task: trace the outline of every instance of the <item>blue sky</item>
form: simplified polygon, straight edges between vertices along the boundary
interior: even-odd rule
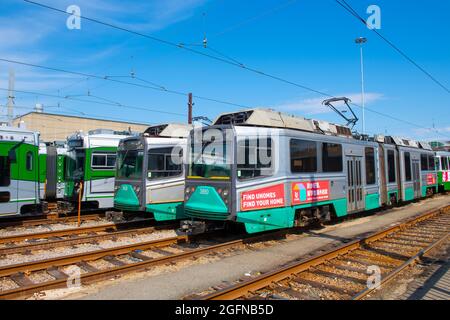
[[[196,50],[214,55],[214,49],[248,66],[336,96],[348,96],[356,103],[360,103],[359,49],[353,41],[358,36],[367,37],[368,42],[365,46],[366,106],[371,109],[427,127],[435,127],[439,132],[418,128],[366,111],[366,128],[369,133],[385,133],[419,139],[450,139],[450,95],[434,83],[332,0],[278,0],[241,1],[227,0],[165,0],[155,1],[83,0],[38,1],[64,10],[71,4],[79,5],[82,14],[177,43],[199,44],[206,32],[210,49],[194,46]],[[129,76],[132,69],[139,78],[162,85],[168,89],[231,102],[247,107],[268,107],[311,118],[342,122],[336,115],[321,105],[323,96],[182,50],[83,20],[79,31],[66,29],[66,16],[17,0],[0,0],[0,58],[10,59],[104,76]],[[25,113],[36,103],[43,103],[45,111],[154,123],[181,122],[185,120],[187,97],[154,90],[33,68],[13,65],[16,76],[16,89],[36,92],[42,95],[16,94],[16,114]],[[447,17],[450,7],[449,1],[432,0],[425,2],[348,0],[350,4],[365,18],[368,5],[375,4],[381,8],[381,32],[446,86],[450,86],[450,44]],[[213,119],[220,113],[240,109],[233,106],[195,99],[194,115],[203,115]],[[176,115],[97,104],[106,101],[180,114]],[[7,77],[11,64],[0,62],[0,88],[8,88]],[[75,97],[92,103],[46,97],[42,93]],[[0,90],[0,106],[6,104],[7,92]],[[114,79],[147,85],[143,81],[129,78]]]

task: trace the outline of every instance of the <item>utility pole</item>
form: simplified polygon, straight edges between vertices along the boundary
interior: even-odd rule
[[[192,116],[193,106],[192,97],[192,93],[189,93],[188,96],[188,124],[192,124]]]
[[[8,94],[7,113],[7,117],[8,125],[12,126],[13,115],[14,99],[14,90],[15,78],[15,74],[13,69],[10,69],[9,74],[9,83]]]
[[[360,46],[360,59],[361,79],[361,84],[362,104],[362,134],[365,134],[365,104],[364,83],[364,73],[363,52],[363,44],[367,42],[367,39],[363,37],[358,37],[360,38],[355,39],[355,43],[359,44]]]

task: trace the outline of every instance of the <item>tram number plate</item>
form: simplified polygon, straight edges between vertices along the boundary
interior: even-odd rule
[[[241,211],[257,210],[262,209],[268,208],[283,207],[285,206],[285,199],[284,184],[279,184],[271,186],[262,188],[248,191],[241,193]]]
[[[312,181],[296,182],[292,183],[291,188],[292,201],[292,205],[295,205],[307,203],[327,200],[329,199],[330,189],[330,184],[328,180],[324,181]]]

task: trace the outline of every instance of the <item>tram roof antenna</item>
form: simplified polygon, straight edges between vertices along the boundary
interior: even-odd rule
[[[344,119],[347,121],[346,126],[351,127],[349,128],[353,129],[359,119],[358,118],[354,112],[350,105],[351,101],[349,98],[345,97],[337,97],[333,98],[327,99],[322,102],[322,104],[329,107]],[[332,104],[339,101],[343,101],[352,114],[352,118],[345,115],[344,114],[345,111],[340,111]]]

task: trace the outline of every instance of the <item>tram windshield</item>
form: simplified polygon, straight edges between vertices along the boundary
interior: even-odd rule
[[[68,153],[66,159],[66,180],[70,181],[73,180],[82,180],[84,175],[85,155],[85,150],[83,149],[76,149],[69,152]]]
[[[223,179],[230,179],[231,169],[230,153],[232,144],[225,139],[225,133],[217,129],[204,130],[202,135],[197,136],[197,134],[194,136],[191,135],[190,156],[188,169],[188,178]]]
[[[116,177],[119,179],[141,179],[142,177],[143,162],[144,154],[143,150],[132,150],[128,149],[119,151],[118,152],[117,164]]]

